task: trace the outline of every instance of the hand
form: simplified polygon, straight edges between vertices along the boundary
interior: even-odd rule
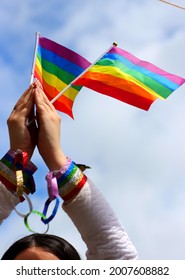
[[[61,148],[60,141],[60,125],[61,121],[60,117],[51,103],[38,85],[34,93],[34,99],[36,106],[36,115],[38,126],[38,135],[37,144],[39,152],[51,172],[52,171],[59,170],[66,162],[66,157],[63,152]]]
[[[30,160],[36,145],[36,134],[37,136],[36,125],[34,121],[30,126],[27,126],[27,122],[31,119],[33,119],[34,113],[34,103],[33,92],[35,89],[36,85],[34,82],[23,94],[14,107],[13,111],[12,112],[7,121],[9,133],[10,144],[10,148],[15,151],[19,149],[25,152],[28,152],[28,156]]]

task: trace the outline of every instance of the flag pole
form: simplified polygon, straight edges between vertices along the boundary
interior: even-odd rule
[[[71,87],[74,82],[76,81],[83,75],[94,65],[108,52],[110,51],[110,50],[113,46],[117,46],[117,43],[115,42],[111,45],[112,46],[107,49],[109,50],[107,50],[91,64],[90,65],[89,67],[88,67],[78,76],[66,87],[57,95],[50,101],[52,104],[67,90]]]
[[[38,32],[36,32],[35,35],[36,38],[35,43],[34,53],[31,72],[30,84],[34,83],[33,82],[34,76],[34,70],[36,62],[36,58],[37,54],[38,45],[40,33]]]
[[[38,45],[40,33],[38,32],[35,33],[35,39],[36,37],[35,42],[34,53],[33,58],[32,67],[31,71],[30,84],[32,84],[34,79],[34,70],[36,62],[36,58],[37,54]],[[35,116],[30,120],[31,121],[27,120],[26,125],[29,126],[31,125],[36,118]]]
[[[158,0],[166,4],[168,4],[177,8],[179,8],[185,10],[185,7],[177,5],[173,3],[163,0]]]

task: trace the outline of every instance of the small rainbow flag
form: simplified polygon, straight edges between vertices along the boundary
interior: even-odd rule
[[[87,60],[78,54],[71,50],[55,42],[43,37],[39,37],[38,46],[35,64],[34,73],[34,78],[38,79],[42,85],[45,93],[50,101],[59,93],[87,68],[91,64]],[[67,114],[73,118],[72,108],[75,99],[81,87],[72,85],[70,88],[65,91],[63,95],[58,98],[53,104],[57,110],[61,111]]]
[[[153,102],[158,98],[165,99],[174,91],[184,83],[185,79],[173,74],[171,74],[159,68],[148,62],[140,60],[130,53],[115,46],[114,46],[85,73],[76,80],[74,84],[80,86],[85,86],[100,93],[104,94],[129,104],[135,106],[144,110],[148,110]]]

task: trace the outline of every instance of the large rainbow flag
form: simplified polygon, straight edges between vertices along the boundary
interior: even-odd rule
[[[165,99],[174,91],[184,83],[185,79],[173,74],[171,74],[163,70],[148,62],[140,60],[130,53],[115,46],[113,46],[96,64],[89,68],[89,70],[76,80],[74,84],[80,86],[85,86],[100,93],[104,94],[142,109],[144,110],[148,110],[153,102],[158,98]]]
[[[71,50],[55,42],[43,37],[39,37],[37,54],[36,59],[34,73],[34,78],[38,79],[41,83],[44,91],[50,101],[55,97],[65,88],[91,64],[84,58],[78,54]],[[57,99],[53,104],[57,110],[61,111],[67,114],[73,118],[72,107],[75,99],[81,87],[72,85],[71,87],[64,92],[62,96]]]

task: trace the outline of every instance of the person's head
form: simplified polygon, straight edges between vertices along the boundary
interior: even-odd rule
[[[80,260],[80,256],[74,247],[64,239],[54,235],[48,234],[36,234],[36,233],[22,238],[17,241],[12,245],[10,247],[4,254],[1,259],[4,260]]]

